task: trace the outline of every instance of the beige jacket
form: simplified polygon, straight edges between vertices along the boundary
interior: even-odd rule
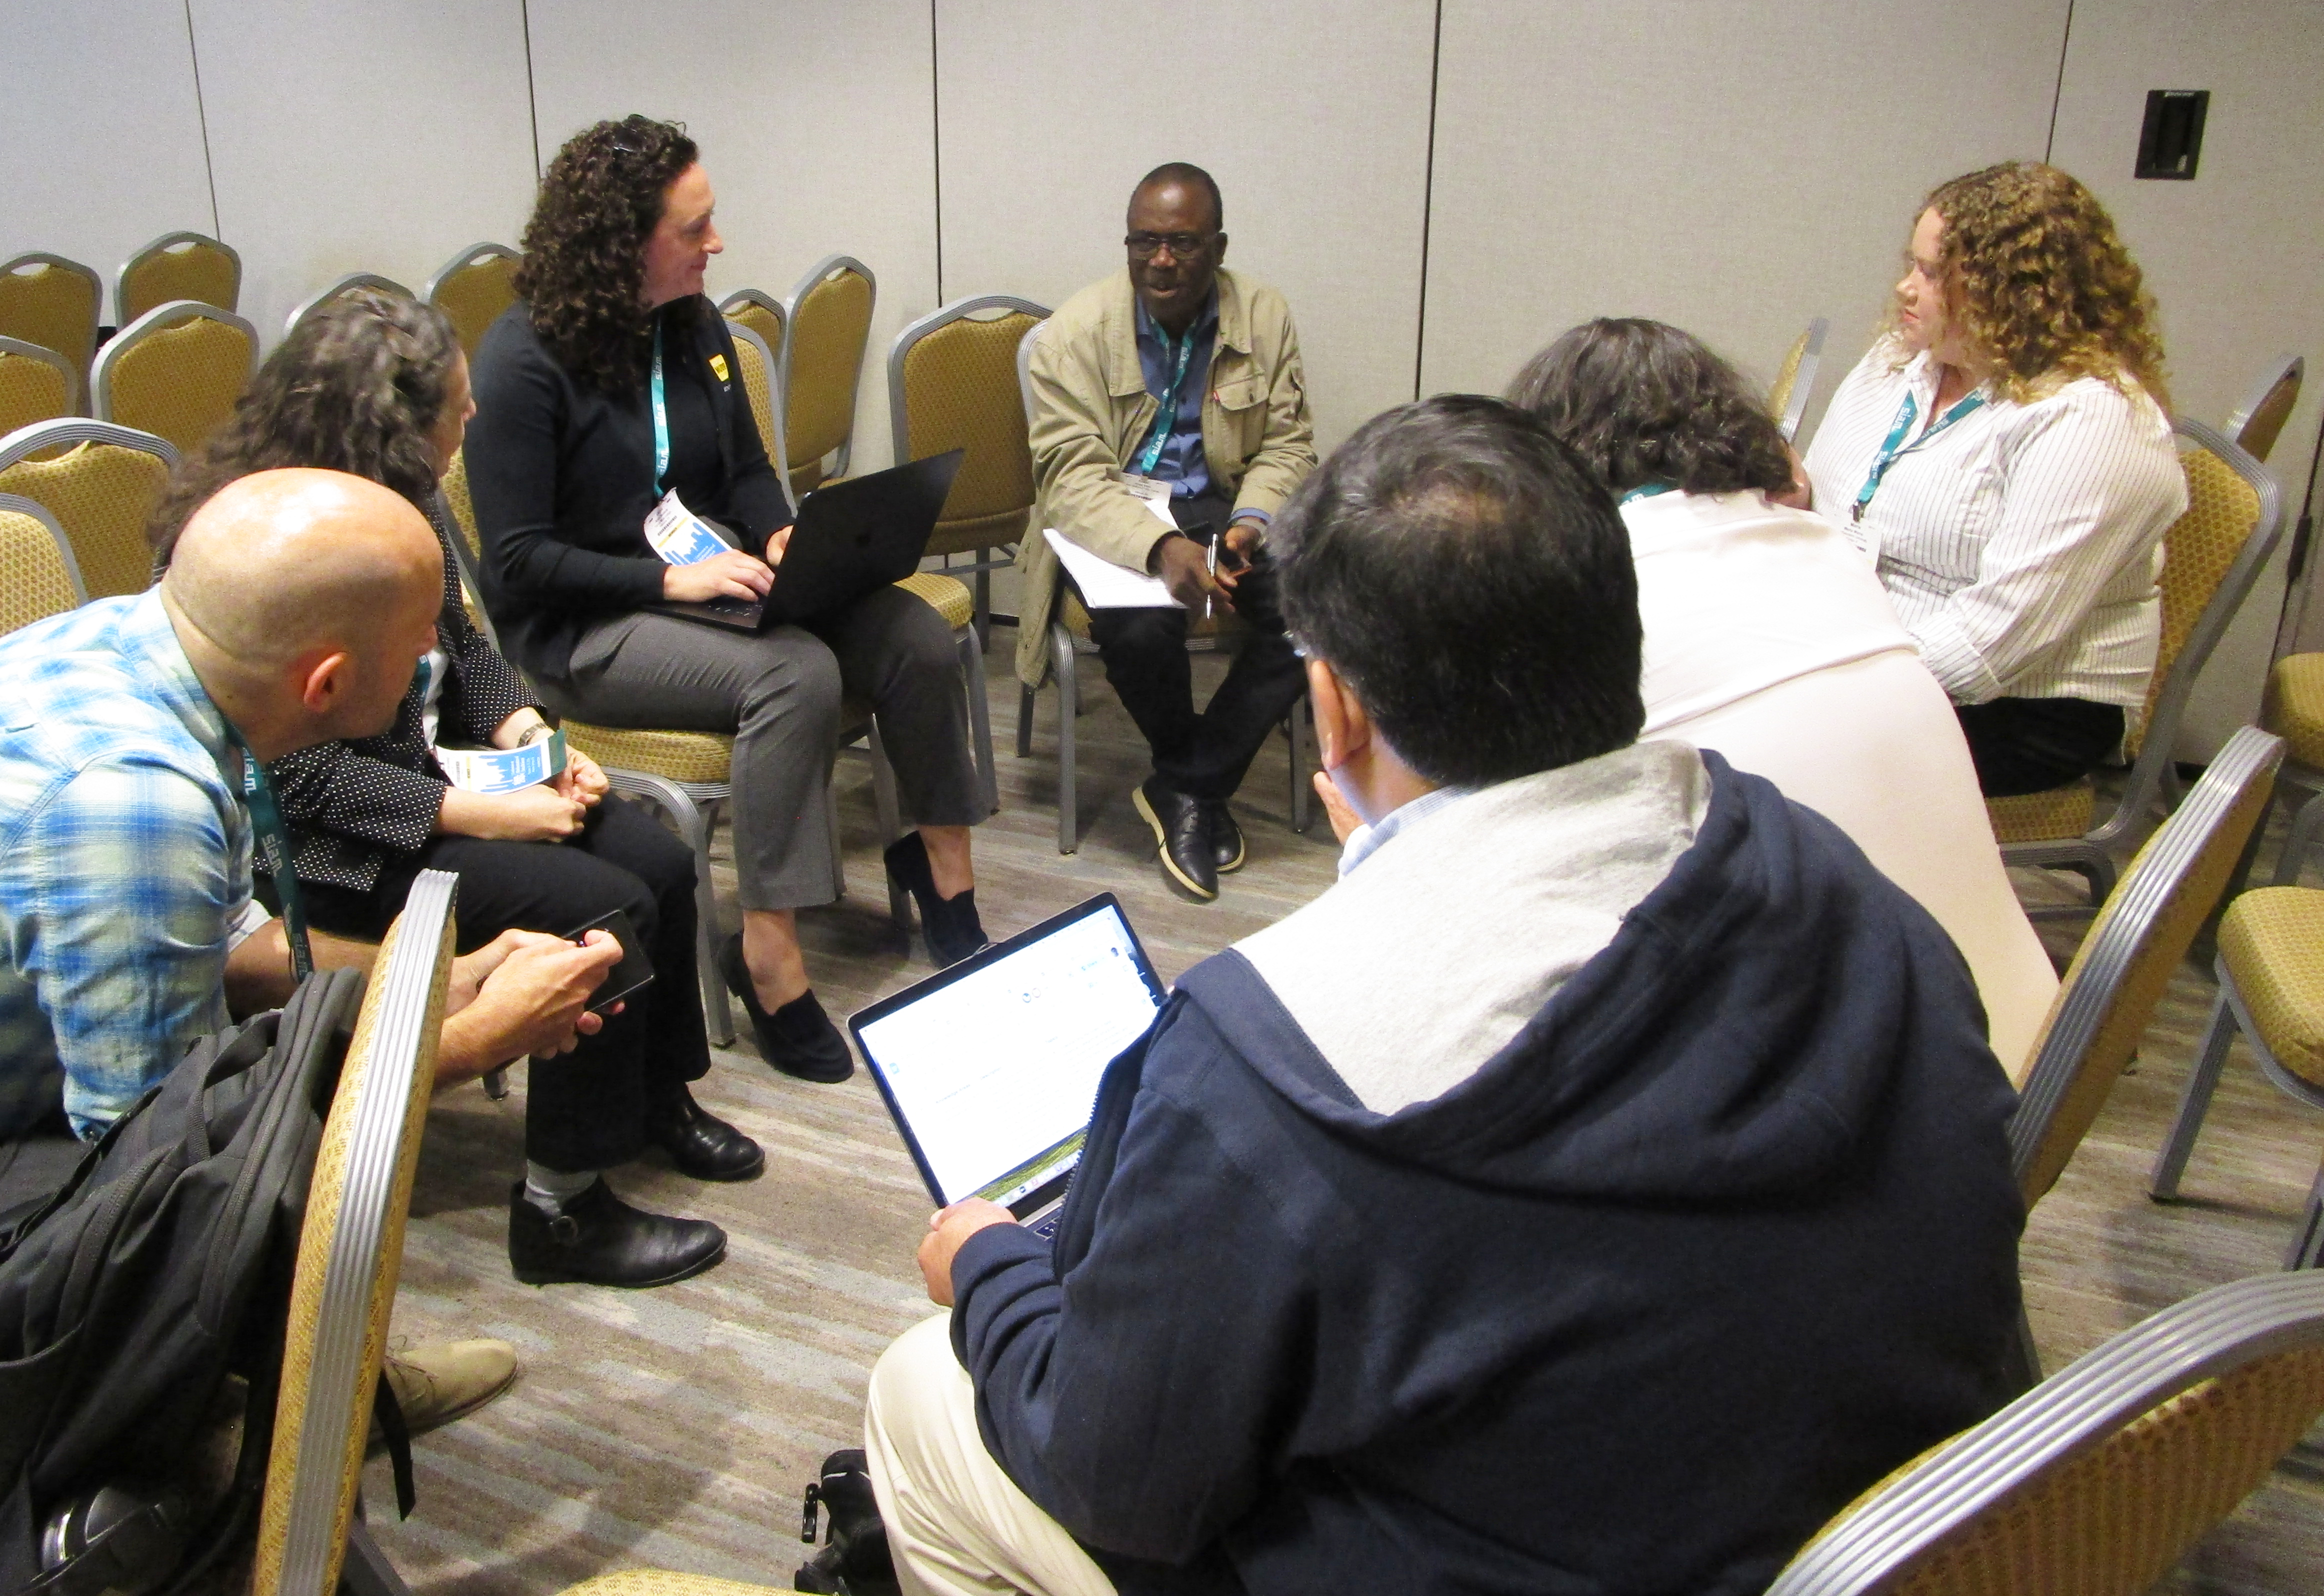
[[[1111,475],[1127,462],[1153,423],[1158,406],[1147,390],[1136,343],[1134,294],[1126,268],[1074,295],[1043,325],[1028,362],[1033,406],[1028,431],[1038,503],[1017,560],[1021,577],[1017,669],[1021,680],[1038,687],[1047,671],[1047,632],[1059,584],[1057,560],[1040,532],[1049,526],[1109,560],[1141,571],[1162,531],[1149,509]],[[1204,451],[1213,487],[1232,496],[1234,508],[1274,514],[1317,462],[1296,336],[1286,303],[1278,291],[1222,269],[1218,274],[1219,330],[1202,411]]]

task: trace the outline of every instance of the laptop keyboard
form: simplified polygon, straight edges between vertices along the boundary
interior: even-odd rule
[[[706,607],[722,613],[741,617],[748,617],[757,606],[755,603],[729,596],[720,596],[705,602]]]

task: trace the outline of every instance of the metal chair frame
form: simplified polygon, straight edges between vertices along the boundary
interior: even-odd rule
[[[2258,383],[2229,417],[2222,430],[2256,460],[2264,462],[2296,402],[2304,375],[2304,357],[2288,353],[2278,356],[2269,366]],[[2246,437],[2256,419],[2263,420],[2271,400],[2288,384],[2292,398],[2282,405],[2282,414],[2274,417],[2273,429],[2247,443]]]
[[[1892,1586],[1915,1558],[1991,1510],[2005,1509],[2017,1490],[2196,1385],[2265,1358],[2324,1344],[2324,1274],[2303,1271],[2235,1281],[2180,1302],[2119,1334],[1896,1477],[1836,1522],[1775,1579],[1766,1596],[1863,1596]]]
[[[2166,803],[2176,798],[2174,744],[2186,706],[2202,669],[2246,597],[2282,534],[2282,492],[2271,473],[2222,433],[2191,418],[2178,418],[2173,426],[2180,435],[2213,454],[2255,491],[2259,503],[2258,518],[2169,669],[2118,802],[2106,820],[2082,837],[2043,839],[2002,844],[2005,865],[2070,869],[2083,876],[2091,888],[2089,909],[2101,904],[2115,887],[2114,849],[2128,845],[2148,823],[2159,800]],[[2087,913],[2082,906],[2069,906],[2049,913]]]
[[[258,366],[259,336],[254,325],[236,312],[196,300],[180,300],[158,305],[120,329],[98,354],[92,375],[93,408],[97,420],[113,422],[113,374],[122,360],[138,346],[157,334],[189,321],[206,319],[235,328],[245,336],[249,355],[244,379],[245,386]]]
[[[425,281],[420,296],[424,303],[437,304],[438,292],[447,281],[470,266],[487,259],[521,260],[521,253],[509,246],[490,241],[483,241],[470,245],[456,254]]]
[[[64,417],[52,419],[68,419],[78,413],[82,399],[82,379],[66,356],[46,346],[0,335],[0,355],[33,359],[56,370],[65,379],[66,411]]]
[[[954,301],[909,324],[896,336],[888,356],[887,368],[893,457],[899,465],[908,461],[909,410],[904,378],[905,363],[911,349],[924,337],[957,321],[966,319],[993,319],[979,313],[1028,314],[1038,318],[1019,345],[1019,393],[1024,394],[1024,363],[1032,332],[1053,313],[1050,309],[1030,300],[1005,294],[988,294]],[[991,572],[1015,565],[1014,545],[994,545],[1008,551],[1008,558],[993,558],[991,548],[979,548],[975,560],[955,567],[945,555],[945,574],[974,573],[974,613],[981,641],[989,638]]]
[[[415,298],[410,290],[399,282],[377,274],[359,272],[345,274],[294,307],[285,318],[285,337],[293,333],[309,314],[346,292],[359,289],[366,289],[407,299]]]
[[[1802,337],[1798,359],[1794,364],[1789,385],[1777,419],[1780,430],[1787,443],[1794,440],[1810,401],[1830,327],[1829,318],[1814,317]]]
[[[28,265],[41,265],[78,275],[86,280],[91,291],[92,314],[87,346],[79,350],[57,350],[73,365],[76,378],[74,398],[76,405],[85,409],[88,401],[86,377],[96,354],[98,326],[102,318],[104,285],[97,271],[82,263],[49,252],[28,252],[0,263],[0,278],[14,275]]]
[[[721,316],[731,322],[735,320],[738,307],[755,306],[770,313],[781,322],[787,333],[789,323],[789,314],[785,302],[757,288],[745,288],[731,293],[718,302]],[[779,383],[779,367],[770,367],[770,383]]]
[[[0,513],[17,513],[34,519],[44,526],[53,540],[68,577],[77,606],[88,601],[87,588],[69,538],[52,513],[37,501],[18,494],[0,493]]]
[[[796,282],[789,295],[780,302],[784,321],[784,343],[779,354],[779,374],[775,385],[786,408],[792,390],[792,360],[799,306],[813,289],[835,273],[844,271],[862,275],[872,291],[872,313],[876,318],[878,293],[876,276],[862,262],[850,255],[836,253],[817,263]],[[862,359],[860,354],[848,384],[848,412],[851,419],[848,437],[839,445],[831,477],[845,476],[852,454],[853,419],[860,390]]]
[[[230,311],[236,310],[244,271],[242,259],[238,252],[222,240],[193,231],[180,230],[163,234],[133,254],[118,267],[115,280],[115,304],[116,315],[126,316],[132,272],[155,255],[171,252],[177,244],[189,244],[224,254],[233,270],[233,290],[226,303],[217,308]]]

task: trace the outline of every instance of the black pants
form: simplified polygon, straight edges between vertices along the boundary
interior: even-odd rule
[[[1990,798],[2049,790],[2075,780],[2115,756],[2126,727],[2124,711],[2118,706],[2070,698],[2002,698],[1974,706],[1954,706],[1970,750],[1982,793]]]
[[[605,1167],[634,1158],[645,1148],[648,1108],[708,1071],[708,1045],[696,983],[695,862],[690,849],[637,807],[608,795],[582,832],[563,844],[509,842],[446,835],[389,866],[371,893],[313,883],[303,889],[309,917],[320,928],[364,939],[383,936],[420,869],[439,869],[458,873],[456,942],[465,954],[511,928],[563,934],[618,908],[625,912],[651,955],[656,980],[570,1053],[531,1065],[527,1084],[526,1157],[554,1169],[575,1172]]]
[[[1185,648],[1189,613],[1177,607],[1092,609],[1091,632],[1111,685],[1150,747],[1155,774],[1163,786],[1198,798],[1222,799],[1232,796],[1272,727],[1286,715],[1305,689],[1305,671],[1285,634],[1274,571],[1263,550],[1233,588],[1233,610],[1251,629],[1204,713],[1194,709],[1191,663]],[[1173,500],[1172,510],[1181,530],[1206,543],[1221,534],[1231,506],[1221,496],[1206,495],[1191,501]]]

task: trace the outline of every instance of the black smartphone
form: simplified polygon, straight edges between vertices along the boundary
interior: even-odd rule
[[[604,929],[613,936],[622,949],[621,960],[608,973],[588,1004],[589,1012],[602,1014],[655,980],[650,958],[625,912],[617,909],[564,935],[567,940],[581,944],[591,930]]]

